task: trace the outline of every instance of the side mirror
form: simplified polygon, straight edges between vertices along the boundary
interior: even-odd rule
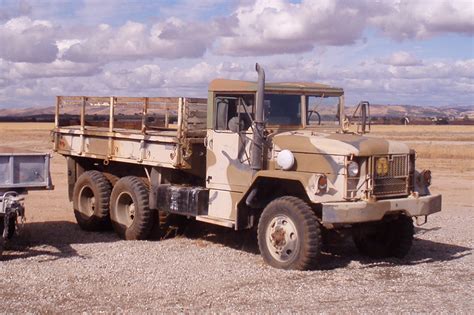
[[[218,130],[225,130],[227,129],[228,115],[228,110],[229,104],[227,100],[219,98],[216,98],[217,107],[216,124],[215,129]]]
[[[367,101],[361,101],[357,106],[352,116],[352,120],[355,118],[359,118],[359,122],[357,124],[357,132],[362,134],[366,133],[370,131],[370,103]],[[357,114],[360,110],[360,116],[357,116]]]

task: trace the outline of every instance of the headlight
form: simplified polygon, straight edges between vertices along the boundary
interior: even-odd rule
[[[359,173],[359,166],[357,162],[353,161],[349,161],[347,165],[347,171],[349,176],[354,177],[358,175]]]
[[[287,150],[285,149],[278,153],[277,158],[277,163],[280,168],[284,170],[288,170],[292,168],[294,164],[295,161],[293,153],[289,150]]]

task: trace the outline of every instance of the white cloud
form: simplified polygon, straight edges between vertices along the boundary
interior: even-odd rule
[[[397,66],[368,62],[353,68],[345,69],[344,71],[324,72],[320,73],[326,83],[344,87],[349,104],[355,104],[359,100],[363,99],[378,103],[397,103],[434,105],[445,104],[467,104],[471,105],[474,98],[474,59],[453,61],[447,60],[423,60],[420,66]]]
[[[384,35],[398,40],[409,39],[423,39],[442,33],[460,33],[473,36],[474,32],[474,2],[470,0],[390,0],[380,1],[362,0],[358,1],[332,0],[315,1],[311,0],[304,0],[300,3],[292,3],[282,0],[258,0],[253,3],[240,6],[233,14],[233,20],[227,20],[234,32],[217,40],[217,51],[222,54],[229,55],[266,55],[309,51],[318,45],[350,45],[359,40],[364,40],[364,31],[369,27],[373,27]]]
[[[147,91],[151,91],[155,96],[160,89],[172,92],[175,96],[184,92],[193,94],[190,96],[205,96],[207,93],[207,86],[211,80],[217,77],[241,80],[255,80],[255,72],[251,66],[245,67],[239,64],[230,62],[223,62],[215,64],[207,62],[199,62],[189,67],[175,67],[168,69],[162,69],[158,64],[146,64],[130,69],[127,67],[113,67],[102,74],[100,79],[110,90]]]
[[[120,90],[136,90],[153,88],[162,87],[165,82],[164,77],[159,66],[152,64],[146,64],[130,70],[125,68],[111,71],[112,70],[105,71],[103,75],[105,85],[111,89]]]
[[[304,0],[300,3],[291,3],[281,0],[257,0],[255,3],[239,7],[234,14],[233,34],[220,38],[217,43],[217,51],[222,54],[237,55],[247,54],[252,55],[262,55],[301,52],[312,50],[315,44],[330,45],[342,45],[351,44],[361,38],[365,25],[367,11],[364,3],[358,3],[326,0],[318,1]]]
[[[3,7],[0,7],[0,21],[4,20],[8,20],[19,16],[29,15],[32,11],[32,6],[25,0],[18,0],[20,1],[16,1],[9,3],[2,3]]]
[[[461,78],[474,79],[474,59],[470,59],[468,60],[460,60],[455,62],[441,61],[435,62],[419,67],[389,67],[389,71],[395,78],[404,79],[436,79],[440,78],[449,79],[456,81]]]
[[[474,2],[471,0],[458,0],[454,1],[450,0],[389,0],[385,2],[385,11],[371,17],[370,23],[376,27],[384,34],[398,40],[415,38],[420,39],[430,37],[436,34],[449,32],[462,33],[470,35],[474,35]]]
[[[55,43],[55,32],[53,26],[49,21],[39,20],[32,20],[27,17],[18,17],[10,20],[0,26],[0,58],[16,62],[50,62],[55,61],[58,49]]]
[[[203,55],[208,47],[212,44],[213,38],[213,34],[212,25],[208,25],[194,22],[188,23],[176,18],[170,18],[166,20],[155,24],[150,27],[144,24],[130,21],[118,28],[114,28],[108,25],[101,24],[86,38],[70,46],[63,54],[63,58],[77,62],[108,62],[120,60],[128,60],[162,58],[169,58],[171,59],[189,57],[199,57]]]
[[[286,0],[242,0],[238,1],[212,0],[199,1],[183,0],[173,4],[135,3],[123,0],[88,0],[79,5],[62,6],[65,0],[53,0],[40,4],[0,5],[0,104],[12,99],[49,102],[56,94],[165,95],[205,96],[209,81],[217,77],[247,80],[256,80],[254,64],[257,58],[266,67],[268,81],[316,81],[346,88],[348,100],[370,99],[383,102],[404,100],[410,103],[435,101],[441,103],[455,100],[472,104],[474,85],[474,60],[463,52],[452,53],[455,48],[441,46],[440,52],[430,50],[431,59],[426,59],[426,51],[431,46],[423,46],[424,39],[448,33],[459,33],[471,44],[474,30],[474,5],[471,1],[417,0],[352,1],[346,0],[305,0],[293,2]],[[407,40],[411,47],[399,41]]]
[[[388,57],[386,58],[379,58],[378,61],[385,64],[391,65],[396,67],[401,66],[418,66],[422,64],[422,61],[416,58],[415,56],[408,52],[404,51],[397,51],[399,52],[395,52]]]
[[[76,63],[68,61],[56,60],[51,63],[26,63],[20,62],[16,63],[5,61],[0,58],[0,79],[10,82],[40,78],[63,77],[72,77],[91,76],[100,73],[102,70],[101,66],[94,64]]]

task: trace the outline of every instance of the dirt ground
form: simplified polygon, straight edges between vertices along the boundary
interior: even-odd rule
[[[374,126],[371,136],[405,141],[418,150],[417,168],[430,168],[433,173],[432,193],[441,193],[443,197],[443,212],[431,216],[427,224],[416,228],[416,236],[411,253],[405,259],[371,260],[360,256],[350,240],[345,240],[326,248],[322,270],[307,272],[275,270],[263,263],[251,234],[237,233],[224,229],[204,229],[200,226],[185,235],[161,241],[120,241],[113,232],[89,233],[80,230],[76,224],[67,195],[65,158],[53,155],[51,168],[55,191],[31,192],[26,201],[27,220],[20,234],[9,243],[0,263],[1,313],[46,312],[50,313],[77,312],[267,312],[331,312],[445,312],[474,313],[474,261],[472,253],[474,242],[474,126]],[[0,127],[0,145],[43,151],[51,150],[50,134],[51,124],[14,124],[2,123]]]

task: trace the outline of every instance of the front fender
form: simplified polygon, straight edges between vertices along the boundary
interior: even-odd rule
[[[298,197],[310,202],[314,202],[312,196],[317,187],[317,181],[318,175],[310,173],[296,172],[277,170],[264,170],[256,173],[248,190],[243,196],[242,201],[246,203],[247,206],[252,206],[252,201],[260,198],[258,198],[267,187],[271,184],[274,191],[270,192],[266,191],[265,194],[269,194],[273,193],[278,194],[278,192],[287,190],[296,193]],[[262,205],[257,206],[261,207]]]

